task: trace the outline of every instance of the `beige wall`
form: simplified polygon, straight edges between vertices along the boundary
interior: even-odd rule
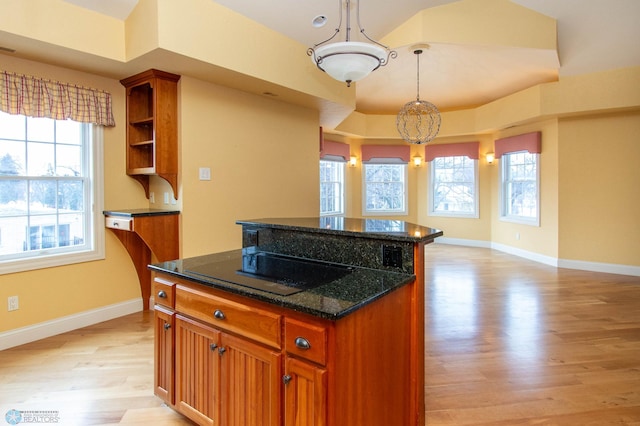
[[[141,297],[136,273],[125,249],[111,233],[107,232],[105,236],[105,260],[12,274],[0,275],[0,301],[6,301],[9,296],[19,295],[20,310],[9,312],[0,308],[0,332],[15,329]],[[117,123],[116,127],[104,129],[104,208],[139,208],[148,206],[141,186],[125,175],[125,152],[124,148],[125,128],[122,124],[124,120],[124,89],[118,81],[33,62],[3,56],[2,69],[49,79],[64,81],[109,91],[113,97],[114,117]]]
[[[564,259],[627,265],[640,265],[640,168],[638,164],[640,157],[640,112],[631,112],[562,119],[559,125],[560,144],[559,149],[559,256]]]
[[[267,98],[254,96],[190,78],[182,78],[181,83],[181,135],[182,155],[181,162],[183,207],[182,224],[182,255],[186,257],[237,248],[241,248],[241,227],[235,224],[235,220],[265,217],[316,216],[319,210],[319,162],[318,115],[316,111],[298,107]],[[212,181],[198,181],[198,167],[211,167]]]
[[[265,216],[316,215],[319,209],[318,160],[318,112],[267,98],[252,95],[185,77],[179,83],[180,107],[181,180],[177,205],[164,205],[161,194],[171,188],[159,178],[152,178],[152,189],[156,194],[156,205],[150,205],[141,186],[125,174],[124,89],[118,81],[32,62],[3,57],[2,69],[50,79],[75,82],[90,87],[100,88],[112,92],[116,127],[104,130],[105,209],[110,210],[150,207],[181,210],[182,256],[191,256],[241,247],[240,228],[234,221]],[[0,308],[0,332],[11,330],[110,305],[125,302],[141,296],[136,272],[126,250],[111,232],[106,232],[106,260],[0,276],[0,301],[17,294],[20,299],[20,309],[12,313]],[[198,181],[198,167],[211,167],[212,181]]]

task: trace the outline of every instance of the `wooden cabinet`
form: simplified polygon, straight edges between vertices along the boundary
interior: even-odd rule
[[[219,339],[219,332],[211,327],[181,315],[176,315],[176,409],[199,425],[219,425],[219,410],[220,368],[218,347]]]
[[[220,412],[222,425],[231,426],[280,426],[280,403],[281,356],[280,352],[254,343],[246,339],[223,333],[220,340],[221,404]]]
[[[283,376],[284,390],[284,426],[325,426],[327,414],[327,372],[324,367],[327,361],[327,340],[329,332],[328,328],[319,324],[312,324],[287,317],[285,321],[284,345],[287,355],[285,363],[285,371]]]
[[[247,425],[266,426],[278,426],[280,422],[280,398],[279,385],[281,357],[280,353],[251,342],[246,339],[224,333],[200,322],[181,315],[176,315],[176,409],[200,425],[212,425],[243,426]]]
[[[178,195],[178,163],[177,84],[181,76],[161,71],[153,69],[121,80],[121,84],[126,88],[127,141],[126,148],[126,173],[143,185],[147,199],[149,196],[149,175],[157,175],[169,182],[177,199]]]
[[[411,373],[411,359],[416,356],[410,345],[412,330],[409,326],[412,285],[404,286],[336,321],[330,321],[219,290],[184,279],[155,272],[154,295],[157,303],[173,303],[175,315],[175,398],[172,407],[200,425],[251,426],[267,426],[418,425],[419,414],[412,410]],[[169,355],[156,351],[157,375],[166,374],[167,369],[161,367]],[[160,328],[167,319],[161,306],[156,327]],[[161,299],[155,293],[165,292]]]
[[[173,382],[174,376],[174,319],[175,315],[173,311],[157,306],[154,312],[155,330],[155,340],[154,345],[156,363],[155,361],[154,393],[162,399],[168,404],[173,404],[174,390]]]
[[[175,320],[174,301],[175,283],[156,277],[153,282],[153,292],[156,302],[154,309],[154,343],[155,363],[154,386],[154,393],[168,404],[174,405],[175,351]]]
[[[133,262],[139,279],[144,310],[149,309],[151,290],[151,273],[147,267],[152,261],[152,253],[160,261],[176,260],[179,256],[179,212],[145,209],[136,209],[125,211],[104,211],[106,227],[112,231],[125,247]]]
[[[290,357],[286,357],[285,374],[283,378],[284,386],[284,426],[325,426],[327,409],[326,397],[327,387],[327,370],[318,366]]]

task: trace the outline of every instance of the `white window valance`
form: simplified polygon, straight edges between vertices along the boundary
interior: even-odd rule
[[[10,114],[20,114],[33,117],[44,117],[59,120],[71,119],[78,122],[91,123],[104,126],[115,126],[112,110],[112,101],[110,93],[102,90],[87,88],[72,84],[3,71],[0,74],[0,110]]]

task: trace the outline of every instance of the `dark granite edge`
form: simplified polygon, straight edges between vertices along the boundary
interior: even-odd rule
[[[301,303],[296,303],[295,298],[296,294],[289,296],[281,296],[221,280],[208,279],[186,273],[167,270],[158,265],[150,264],[148,269],[172,276],[218,290],[227,292],[291,310],[297,312],[305,313],[313,316],[333,321],[338,320],[359,309],[402,287],[415,281],[415,275],[406,275],[404,279],[399,280],[397,284],[391,288],[384,289],[369,297],[361,300],[349,307],[334,313],[319,310]]]
[[[266,222],[270,219],[255,219],[253,220],[237,220],[235,224],[253,226],[257,227],[278,229],[294,231],[314,233],[342,236],[349,236],[358,238],[381,239],[393,241],[414,242],[429,242],[438,237],[443,236],[443,232],[439,230],[435,230],[437,232],[424,236],[417,237],[401,232],[366,232],[335,229],[322,228],[280,224],[270,223]]]
[[[122,210],[104,210],[103,213],[106,216],[134,217],[150,216],[173,215],[181,213],[177,210],[148,209],[124,209]]]

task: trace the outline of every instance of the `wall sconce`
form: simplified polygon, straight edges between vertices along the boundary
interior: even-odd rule
[[[419,156],[414,156],[413,159],[413,163],[415,167],[421,167],[422,163],[422,158]]]
[[[351,167],[355,167],[357,164],[357,157],[353,155],[351,157],[350,155],[349,166]]]
[[[495,160],[495,156],[494,152],[488,152],[486,155],[486,160],[489,165],[493,164]]]

